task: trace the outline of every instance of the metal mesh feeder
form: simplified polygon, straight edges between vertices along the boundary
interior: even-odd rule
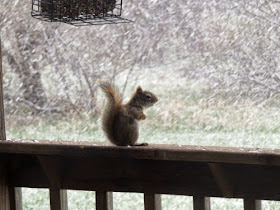
[[[122,0],[32,0],[32,10],[31,14],[32,16],[41,20],[53,22],[63,22],[75,25],[84,25],[91,24],[89,25],[109,24],[130,22],[130,21],[121,17],[122,7]]]

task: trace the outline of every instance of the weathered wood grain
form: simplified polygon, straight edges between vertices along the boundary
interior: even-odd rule
[[[229,175],[227,175],[225,170],[223,168],[219,163],[209,163],[208,165],[213,175],[215,180],[221,191],[223,195],[223,197],[232,197],[234,188],[233,184],[229,178]]]
[[[6,139],[5,126],[4,110],[3,93],[3,79],[2,64],[2,60],[1,43],[1,36],[0,39],[0,142],[2,139],[2,141]]]
[[[145,210],[160,210],[162,209],[161,200],[161,196],[160,194],[148,193],[144,193],[144,204]]]
[[[244,210],[261,210],[262,208],[261,201],[259,200],[250,199],[246,198],[248,199],[244,199]]]
[[[7,182],[7,173],[5,165],[4,166],[3,162],[0,162],[0,209],[3,210],[10,210],[9,193]]]
[[[5,122],[4,109],[4,104],[3,85],[3,80],[2,61],[1,42],[1,36],[0,39],[0,142],[6,140]],[[4,199],[9,199],[9,208],[12,209],[22,210],[22,202],[21,189],[19,188],[14,189],[10,187],[6,186],[4,186],[5,181],[3,179],[2,181],[2,188],[8,189],[8,194],[4,196],[6,197],[7,196],[9,197]],[[2,193],[4,193],[3,189],[1,189]],[[2,174],[4,170],[5,169],[3,169]],[[2,202],[1,200],[0,203]],[[1,170],[0,172],[1,174]]]
[[[23,209],[22,202],[22,192],[21,188],[10,187],[8,188],[9,192],[9,197],[10,209],[13,210],[11,209],[17,210],[21,210]]]
[[[52,188],[48,191],[50,191],[50,204],[51,210],[68,210],[67,197],[67,192],[68,191],[59,189]]]
[[[159,194],[170,194],[209,197],[223,197],[224,194],[216,180],[217,178],[213,174],[207,163],[201,162],[179,161],[153,160],[143,160],[128,158],[81,157],[61,156],[54,157],[53,161],[58,162],[63,162],[63,175],[60,183],[56,182],[50,182],[49,178],[41,167],[41,163],[35,155],[23,155],[7,154],[6,157],[9,162],[14,162],[18,164],[9,164],[9,185],[17,187],[37,187],[48,188],[52,187],[64,189],[86,190],[106,192],[133,192]],[[280,166],[268,166],[251,164],[239,164],[219,163],[229,179],[233,184],[231,198],[237,198],[254,197],[255,199],[280,200],[280,195],[279,191],[280,187],[279,179],[280,175]]]
[[[91,142],[51,141],[26,140],[10,140],[8,141],[0,141],[0,153],[26,154],[41,155],[65,155],[81,157],[100,157],[123,158],[160,160],[181,161],[187,161],[211,163],[232,163],[264,165],[276,165],[280,166],[280,150],[265,149],[245,148],[219,147],[193,146],[161,145],[152,145],[145,147],[118,147],[103,143]]]
[[[210,210],[210,198],[208,197],[194,196],[193,199],[193,209],[196,210]]]
[[[113,192],[97,191],[96,194],[96,210],[113,210]]]
[[[50,188],[60,188],[63,177],[64,172],[63,169],[64,168],[63,165],[62,158],[59,158],[55,156],[38,155],[37,157],[39,161],[41,167],[49,181]]]

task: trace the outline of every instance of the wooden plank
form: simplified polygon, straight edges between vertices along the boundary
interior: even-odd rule
[[[15,204],[16,210],[23,210],[22,199],[22,189],[20,188],[16,188],[18,187],[14,188],[15,194]]]
[[[196,210],[208,210],[212,209],[210,207],[210,199],[209,197],[195,196],[193,198],[193,209]]]
[[[144,204],[145,210],[161,210],[162,207],[161,202],[161,196],[160,194],[148,193],[144,193]]]
[[[14,187],[8,187],[9,195],[9,201],[10,209],[14,209],[15,210],[16,208],[16,192]]]
[[[22,192],[21,188],[10,187],[8,188],[9,192],[9,197],[10,209],[18,210],[22,210],[23,209],[22,202]]]
[[[118,147],[103,143],[89,142],[52,141],[24,140],[17,140],[11,141],[0,141],[0,153],[26,154],[41,155],[65,155],[81,157],[102,157],[119,158],[126,157],[124,158],[159,160],[182,161],[190,161],[210,163],[236,163],[245,164],[268,165],[276,165],[280,166],[280,150],[266,149],[218,147],[186,146],[166,145],[152,145],[145,147]]]
[[[67,192],[66,190],[56,189],[53,188],[49,190],[50,192],[50,204],[51,210],[68,210],[67,197]]]
[[[55,188],[67,189],[115,192],[130,192],[185,195],[193,196],[197,195],[205,197],[223,197],[223,194],[212,173],[207,163],[177,161],[151,160],[139,160],[127,158],[109,158],[87,157],[78,157],[60,156],[63,160],[64,172],[62,182],[54,185]],[[280,193],[279,195],[280,184],[279,180],[280,174],[280,166],[274,166],[248,165],[242,164],[222,164],[221,166],[226,173],[229,179],[233,184],[232,198],[236,198],[253,197],[260,200],[280,200]],[[24,155],[12,155],[10,154],[6,157],[9,161],[14,160],[19,163],[15,166],[10,163],[9,174],[9,185],[19,187],[40,187],[49,188],[50,184],[49,179],[41,167],[40,163],[37,158],[32,155],[28,156]],[[53,161],[62,161],[54,159]]]
[[[48,179],[49,183],[49,188],[60,188],[61,186],[62,179],[63,173],[63,164],[62,159],[55,156],[44,156],[42,155],[37,157],[40,163],[41,167],[45,174]]]
[[[248,199],[244,199],[244,210],[260,210],[262,209],[261,200]]]
[[[96,192],[96,196],[95,194],[96,200],[96,210],[113,210],[113,192],[97,191]]]
[[[0,166],[0,195],[0,209],[8,209],[15,210],[13,209],[22,210],[22,204],[21,189],[15,189],[11,187],[8,187],[7,183],[6,174],[6,170],[4,165],[2,162],[2,166]],[[0,141],[5,141],[6,139],[5,123],[4,110],[4,104],[3,85],[3,81],[2,60],[2,55],[1,36],[0,38]],[[8,200],[9,204],[6,203]]]
[[[68,209],[67,190],[61,190],[61,185],[63,173],[63,166],[62,168],[63,163],[61,159],[54,156],[55,157],[47,156],[37,156],[40,165],[46,176],[48,180],[48,184],[50,189],[50,194],[51,210],[66,210]]]
[[[9,210],[10,209],[9,198],[9,192],[7,182],[7,174],[5,164],[2,162],[0,162],[0,209],[7,210],[5,209]],[[3,88],[2,69],[2,62],[1,43],[1,36],[0,39],[0,141],[6,140],[5,127],[4,111],[3,96]]]
[[[208,165],[213,175],[215,180],[221,191],[223,195],[223,197],[228,197],[228,198],[232,197],[233,193],[233,191],[234,187],[232,186],[233,184],[229,178],[229,175],[227,175],[225,170],[224,169],[221,165],[222,164],[213,163],[209,163]]]
[[[3,210],[10,210],[9,195],[8,187],[7,182],[6,169],[5,165],[1,162],[0,163],[0,209]]]
[[[2,65],[2,61],[1,44],[1,36],[0,38],[0,141],[6,140],[5,126],[4,109],[4,104],[3,97],[4,99],[3,92],[3,78]]]

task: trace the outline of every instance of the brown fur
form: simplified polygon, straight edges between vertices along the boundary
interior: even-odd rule
[[[122,105],[122,97],[119,93],[117,89],[112,83],[108,82],[101,82],[100,86],[107,98],[107,104],[104,110],[102,121],[102,126],[105,133],[108,139],[114,144],[118,146],[128,146],[126,145],[134,146],[138,146],[147,145],[146,143],[137,145],[136,142],[139,136],[139,128],[138,121],[146,119],[143,109],[151,106],[158,101],[158,98],[152,93],[148,91],[143,91],[141,87],[139,86],[128,103]]]

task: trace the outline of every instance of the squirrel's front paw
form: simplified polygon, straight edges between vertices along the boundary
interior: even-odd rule
[[[145,120],[146,118],[146,116],[143,112],[140,116],[141,121],[142,120]]]

